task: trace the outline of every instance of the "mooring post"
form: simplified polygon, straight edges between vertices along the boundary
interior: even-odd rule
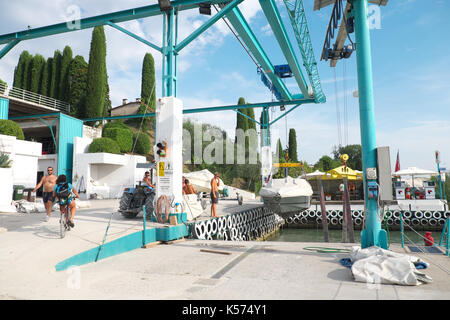
[[[146,208],[144,204],[143,206],[143,245],[144,247],[146,243],[145,239],[146,225]]]
[[[325,199],[321,177],[319,177],[320,198],[320,203],[322,214],[322,222],[324,237],[324,242],[329,242],[328,226],[327,219],[327,215],[325,203]]]
[[[387,238],[386,231],[381,229],[381,222],[379,218],[379,210],[376,197],[369,199],[368,195],[367,178],[367,168],[377,168],[376,147],[376,138],[373,87],[370,35],[368,20],[368,4],[367,0],[352,0],[353,8],[352,12],[355,22],[356,47],[359,101],[360,122],[362,153],[363,170],[365,194],[365,205],[367,213],[365,229],[361,233],[361,247],[364,248],[372,246],[377,246],[387,250]]]

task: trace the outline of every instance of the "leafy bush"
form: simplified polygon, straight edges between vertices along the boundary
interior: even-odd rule
[[[88,152],[91,153],[99,153],[103,152],[107,153],[120,154],[120,148],[116,141],[110,138],[104,137],[100,138],[98,138],[94,139],[92,143],[89,146]]]
[[[0,134],[6,135],[13,136],[20,140],[24,140],[24,136],[23,131],[19,124],[11,120],[7,120],[1,119],[0,122]]]
[[[128,127],[127,129],[116,127],[112,127],[114,128],[106,128],[104,131],[102,136],[105,137],[110,138],[117,142],[119,146],[120,150],[120,152],[129,152],[132,150],[133,142],[133,136],[131,131]]]
[[[102,133],[102,137],[103,135],[105,130],[109,128],[116,128],[129,129],[129,127],[121,120],[116,120],[107,123],[103,126]]]
[[[134,152],[140,154],[145,155],[149,153],[151,147],[150,142],[150,137],[145,133],[141,132],[140,134],[139,132],[139,137],[136,132],[133,136],[133,143],[135,143],[135,147]]]

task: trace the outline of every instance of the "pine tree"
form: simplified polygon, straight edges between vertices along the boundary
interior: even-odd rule
[[[30,82],[29,91],[36,93],[39,93],[40,86],[42,75],[45,65],[46,61],[44,57],[40,54],[36,54],[33,58],[30,67]]]
[[[86,94],[86,84],[87,76],[88,64],[81,55],[77,55],[72,61],[69,66],[68,71],[69,89],[69,97],[68,101],[71,107],[71,111],[70,114],[76,117],[83,118],[85,113],[84,106],[80,102]]]
[[[105,78],[106,80],[106,86],[105,101],[103,111],[103,116],[107,117],[108,115],[109,117],[110,113],[112,107],[110,97],[110,90],[108,82],[108,78],[107,74]]]
[[[60,71],[60,77],[58,95],[58,99],[62,101],[66,101],[66,103],[69,99],[69,90],[68,69],[70,64],[72,60],[72,54],[73,56],[72,50],[69,46],[65,46],[62,57]]]
[[[59,91],[60,75],[62,55],[60,51],[57,49],[54,53],[52,64],[52,70],[50,84],[49,96],[53,98],[57,99],[59,95]]]
[[[87,76],[86,113],[86,118],[92,118],[101,117],[103,114],[107,89],[106,86],[107,82],[106,77],[106,39],[103,26],[98,26],[94,28],[92,35]]]
[[[289,137],[288,150],[289,162],[296,163],[298,162],[297,146],[296,133],[295,129],[291,128],[289,131]]]

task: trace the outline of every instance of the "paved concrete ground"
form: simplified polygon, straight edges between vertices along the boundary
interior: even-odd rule
[[[68,233],[64,239],[59,239],[58,213],[54,211],[50,222],[43,222],[44,213],[28,213],[0,214],[0,238],[0,299],[172,299],[221,300],[225,299],[242,300],[268,299],[279,300],[316,299],[353,299],[358,300],[393,299],[407,300],[418,299],[437,300],[450,298],[450,258],[435,254],[419,255],[423,259],[431,263],[425,273],[433,278],[433,283],[414,287],[358,283],[353,280],[350,271],[338,262],[349,254],[317,253],[303,248],[313,246],[322,246],[338,248],[350,248],[352,244],[331,243],[265,242],[234,242],[191,240],[170,244],[162,244],[146,249],[138,249],[86,265],[59,272],[54,268],[57,263],[78,253],[98,246],[101,242],[112,212],[116,211],[118,200],[90,201],[92,207],[78,210],[75,220],[75,228]],[[142,218],[126,220],[116,213],[112,217],[107,242],[114,239],[141,229]],[[215,250],[231,254],[203,253],[202,249]],[[391,246],[392,251],[405,252],[398,246]]]

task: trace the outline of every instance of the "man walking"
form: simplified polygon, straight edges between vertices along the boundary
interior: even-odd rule
[[[53,174],[53,168],[48,166],[47,171],[47,176],[42,177],[41,181],[38,184],[34,189],[33,192],[34,192],[42,186],[43,186],[43,200],[47,213],[45,220],[46,222],[49,221],[50,215],[51,213],[54,200],[55,200],[53,196],[53,189],[56,183],[57,177],[57,176]]]

